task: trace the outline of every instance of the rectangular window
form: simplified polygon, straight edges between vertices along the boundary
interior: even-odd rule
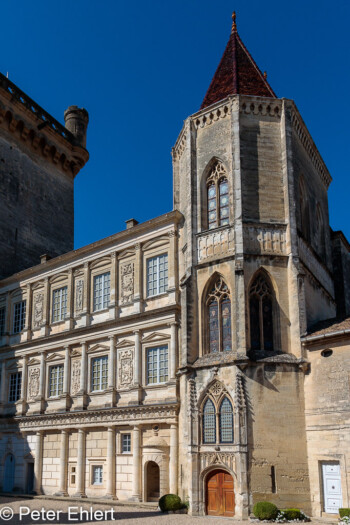
[[[100,465],[96,466],[93,466],[93,470],[92,483],[94,485],[102,485],[103,481],[103,467]]]
[[[22,376],[21,372],[16,372],[18,373],[14,373],[10,374],[9,381],[9,402],[14,402],[18,401],[21,397],[21,382]]]
[[[158,256],[147,259],[147,297],[152,296],[160,294],[166,292],[168,288],[168,257],[167,253],[162,255]]]
[[[108,385],[108,356],[102,356],[104,357],[93,358],[91,366],[92,373],[91,390],[94,391],[100,391],[106,389]]]
[[[26,309],[26,302],[25,300],[14,304],[14,314],[13,329],[13,333],[18,333],[22,331],[24,327],[25,323]]]
[[[130,453],[131,451],[131,434],[122,434],[122,453]]]
[[[61,321],[65,319],[67,311],[67,286],[58,289],[53,291],[52,300],[52,322]]]
[[[5,307],[1,307],[0,310],[0,336],[4,335],[5,331],[5,323],[6,313],[6,309]]]
[[[93,294],[93,310],[98,311],[106,308],[109,306],[110,298],[110,272],[105,273],[94,277]]]
[[[60,396],[63,392],[63,386],[64,366],[62,365],[56,365],[58,366],[54,366],[50,367],[49,380],[49,397]]]
[[[168,348],[165,344],[165,346],[161,346],[147,349],[147,384],[153,384],[166,382],[168,379]]]

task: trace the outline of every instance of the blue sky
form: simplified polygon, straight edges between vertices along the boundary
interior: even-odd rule
[[[171,149],[186,117],[198,110],[229,38],[232,10],[236,9],[239,34],[261,69],[268,71],[268,80],[278,96],[294,99],[333,178],[329,193],[331,227],[342,230],[350,239],[349,204],[350,187],[348,153],[349,148],[348,103],[350,80],[349,54],[350,46],[350,1],[335,0],[331,3],[323,0],[297,0],[292,2],[247,0],[177,0],[173,2],[155,0],[151,2],[110,0],[26,1],[6,2],[1,2],[2,16],[0,70],[36,101],[60,121],[67,106],[74,104],[89,110],[88,148],[91,159],[75,181],[75,246],[79,247],[124,229],[126,220],[133,217],[142,222],[172,209],[172,178]]]

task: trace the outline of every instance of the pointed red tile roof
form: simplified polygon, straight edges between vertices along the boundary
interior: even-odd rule
[[[265,75],[263,75],[238,35],[236,24],[236,16],[234,12],[232,16],[233,21],[231,35],[221,60],[202,103],[201,108],[202,109],[225,98],[229,95],[237,94],[270,97],[276,98],[276,95],[267,81]]]

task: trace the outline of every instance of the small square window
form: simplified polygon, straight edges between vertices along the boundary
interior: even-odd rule
[[[102,485],[103,481],[103,467],[100,465],[95,465],[94,467],[93,465],[92,478],[92,484],[95,485]]]
[[[131,434],[129,433],[125,434],[122,434],[122,453],[130,453],[131,451]]]

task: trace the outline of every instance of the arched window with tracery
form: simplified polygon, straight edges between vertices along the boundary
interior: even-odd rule
[[[202,406],[202,440],[204,444],[216,444],[233,443],[234,439],[233,420],[233,407],[226,390],[223,384],[219,381],[215,381],[208,391],[207,395]]]
[[[252,350],[273,350],[273,295],[271,285],[263,274],[260,272],[253,282],[250,288],[249,295],[250,321],[250,346]]]
[[[223,279],[220,276],[214,283],[209,292],[206,301],[208,317],[208,333],[209,353],[214,353],[224,351],[232,351],[231,316],[231,302],[229,289]]]
[[[207,178],[207,213],[208,229],[212,229],[229,224],[229,190],[228,181],[225,168],[221,162],[217,162],[214,166]]]

